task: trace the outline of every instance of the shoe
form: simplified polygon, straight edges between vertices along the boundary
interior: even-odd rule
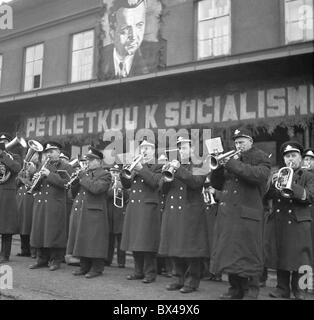
[[[76,270],[72,272],[72,275],[77,276],[85,275],[89,272],[81,270],[80,270]]]
[[[91,271],[85,274],[85,278],[89,279],[97,277],[102,275],[102,272],[95,272]]]
[[[260,281],[259,286],[260,287],[266,287],[266,281]]]
[[[32,255],[29,253],[19,253],[15,256],[24,257],[29,257]]]
[[[296,300],[306,300],[306,297],[304,292],[300,291],[295,291],[297,292],[293,292],[293,294]]]
[[[128,280],[140,280],[144,279],[144,276],[140,276],[132,274],[133,275],[129,275],[125,278]]]
[[[1,257],[0,260],[0,264],[7,263],[9,262],[9,258],[3,257]]]
[[[156,279],[144,278],[142,281],[142,282],[147,284],[150,283],[154,282],[155,280]]]
[[[120,264],[119,263],[118,268],[125,268],[125,265]]]
[[[289,299],[290,297],[290,293],[283,292],[283,291],[277,288],[276,289],[269,293],[269,296],[273,298],[284,298]]]
[[[29,266],[29,269],[36,269],[48,267],[48,263],[36,263],[34,264]]]
[[[235,293],[233,293],[229,291],[225,293],[220,296],[219,299],[224,300],[236,300],[244,298],[242,297],[244,296],[239,293],[233,292]]]
[[[181,290],[179,289],[183,288],[183,285],[181,285],[177,283],[172,283],[168,285],[167,285],[166,289],[169,291]]]
[[[196,291],[196,289],[188,286],[183,286],[180,290],[181,293],[190,293]]]
[[[60,264],[51,264],[49,268],[50,271],[54,271],[60,269]]]

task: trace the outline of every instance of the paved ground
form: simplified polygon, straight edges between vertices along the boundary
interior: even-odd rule
[[[226,281],[219,283],[207,281],[201,281],[199,290],[191,294],[184,295],[179,292],[170,292],[164,289],[171,279],[161,276],[158,277],[156,282],[151,284],[144,284],[140,281],[130,281],[126,280],[126,276],[132,272],[132,257],[127,258],[127,267],[123,269],[118,268],[114,265],[106,268],[102,277],[91,279],[86,279],[83,277],[75,277],[70,273],[77,267],[69,266],[63,263],[61,269],[53,272],[46,269],[31,270],[27,267],[35,261],[33,259],[15,256],[19,251],[19,241],[14,240],[11,261],[9,264],[13,269],[13,289],[9,290],[0,290],[0,299],[41,300],[187,300],[215,300],[221,294],[226,291],[228,286]],[[261,289],[260,300],[270,299],[267,294],[275,284],[275,278],[272,272],[267,283],[267,287]],[[314,299],[314,295],[308,295],[308,299]],[[225,275],[222,279],[226,280]]]

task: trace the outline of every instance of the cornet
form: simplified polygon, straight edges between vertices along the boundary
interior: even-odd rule
[[[70,164],[72,168],[76,168],[76,171],[73,172],[70,177],[70,180],[64,185],[66,189],[69,189],[75,181],[79,179],[79,177],[80,173],[87,170],[87,164],[82,164],[83,163],[77,159],[75,159],[68,163]],[[85,163],[85,161],[83,162],[84,163]]]
[[[112,187],[114,194],[114,199],[113,197],[114,202],[114,206],[118,208],[123,208],[124,206],[123,194],[123,190],[122,188],[118,186],[118,180],[117,176],[114,176],[114,182]]]
[[[210,180],[208,176],[207,176],[205,181],[204,184],[202,191],[203,197],[205,203],[211,205],[216,204],[216,202],[213,195],[210,191]]]
[[[292,166],[292,161],[291,163],[290,161],[289,166],[281,168],[278,172],[277,175],[277,180],[275,184],[276,189],[280,191],[283,197],[288,198],[292,196],[293,194],[292,186],[294,169],[293,171]]]
[[[209,155],[210,165],[211,170],[215,170],[216,169],[221,165],[224,160],[231,158],[241,153],[241,150],[232,150],[228,152],[220,155],[216,156]]]
[[[141,154],[134,158],[134,159],[130,165],[127,165],[123,168],[121,173],[123,177],[125,177],[127,179],[131,179],[132,175],[132,172],[138,163],[142,161],[145,156],[145,154]]]

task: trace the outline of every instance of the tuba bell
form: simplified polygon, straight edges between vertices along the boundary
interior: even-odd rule
[[[25,157],[24,162],[23,169],[25,170],[30,162],[32,162],[34,155],[37,151],[38,153],[43,151],[43,146],[37,141],[33,140],[29,140],[27,144],[28,144],[29,148]]]
[[[1,149],[12,159],[13,159],[12,155],[9,153],[10,149],[11,149],[17,145],[21,145],[24,148],[28,147],[27,146],[27,144],[24,138],[21,137],[17,134],[15,138],[11,141],[3,145],[1,145]],[[9,179],[11,177],[11,173],[5,165],[0,161],[0,184],[6,183]]]

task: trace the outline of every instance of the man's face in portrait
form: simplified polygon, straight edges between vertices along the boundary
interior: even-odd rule
[[[119,55],[123,57],[130,55],[134,55],[139,48],[143,40],[145,28],[145,15],[146,11],[145,2],[143,2],[134,8],[121,8],[117,10],[116,15],[115,30],[111,30],[111,35],[116,49]]]

